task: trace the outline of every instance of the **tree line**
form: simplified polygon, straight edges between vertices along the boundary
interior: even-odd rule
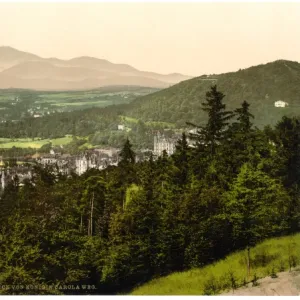
[[[248,252],[247,273],[251,276],[251,248],[257,243],[269,237],[285,235],[299,231],[300,200],[299,196],[300,178],[300,119],[284,117],[274,128],[266,127],[262,130],[253,127],[253,116],[249,111],[249,104],[245,101],[233,111],[228,111],[223,101],[225,95],[214,86],[206,94],[206,101],[202,106],[208,117],[206,125],[187,124],[197,129],[196,133],[185,134],[178,140],[175,153],[168,157],[166,152],[155,160],[151,155],[149,160],[136,163],[131,143],[127,138],[120,154],[121,161],[117,167],[111,166],[104,170],[90,170],[81,176],[65,176],[55,173],[49,168],[43,169],[36,166],[33,178],[20,185],[17,177],[8,184],[1,197],[0,204],[0,281],[2,285],[14,285],[22,283],[23,287],[15,291],[11,287],[0,291],[7,294],[50,294],[54,293],[75,294],[108,294],[125,293],[151,279],[171,273],[209,264],[236,250],[244,249]],[[50,285],[88,285],[94,288],[88,290],[50,289]],[[26,285],[45,285],[45,289],[26,289]]]

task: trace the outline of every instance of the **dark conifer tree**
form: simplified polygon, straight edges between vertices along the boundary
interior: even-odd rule
[[[180,172],[179,178],[179,184],[182,185],[186,183],[187,181],[189,168],[188,168],[190,153],[190,149],[188,143],[187,137],[185,133],[186,132],[182,133],[182,138],[178,140],[176,146],[176,150],[173,156],[174,163],[177,168],[179,168]]]
[[[208,115],[208,120],[206,126],[195,126],[199,128],[196,135],[191,134],[191,138],[196,139],[197,145],[200,146],[205,145],[209,146],[209,152],[212,157],[216,152],[216,147],[224,138],[226,129],[229,123],[228,122],[233,116],[232,112],[226,110],[226,106],[223,102],[223,98],[226,96],[222,92],[218,91],[216,85],[211,87],[211,90],[206,93],[206,102],[202,103],[203,109]]]
[[[132,146],[128,138],[127,139],[121,151],[119,157],[120,155],[121,160],[120,164],[122,165],[130,163],[130,164],[134,164],[135,162],[135,156],[136,156],[133,150],[132,151]]]
[[[234,110],[235,115],[237,116],[237,120],[239,121],[239,126],[238,126],[241,132],[246,133],[247,133],[251,130],[252,126],[251,118],[255,118],[254,117],[249,111],[250,104],[246,101],[244,101],[241,108],[238,108]]]
[[[276,126],[275,130],[277,137],[275,141],[276,145],[276,155],[275,159],[279,161],[281,165],[279,169],[277,174],[282,180],[285,186],[288,190],[292,198],[292,202],[289,211],[289,215],[291,231],[295,231],[299,230],[300,226],[299,220],[300,216],[300,146],[300,119],[284,117]]]
[[[257,133],[253,131],[252,126],[251,118],[255,118],[249,111],[250,106],[245,100],[240,107],[234,110],[234,114],[238,121],[230,125],[227,133],[227,137],[226,141],[222,146],[221,155],[220,159],[222,162],[222,166],[223,170],[222,173],[226,173],[226,177],[231,181],[235,177],[243,163],[249,162],[251,155],[254,155],[253,152],[257,151],[257,147],[258,138]],[[252,153],[250,156],[250,152]]]

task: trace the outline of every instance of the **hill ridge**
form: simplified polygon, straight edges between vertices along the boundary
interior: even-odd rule
[[[183,75],[178,73],[167,75],[144,71],[139,70],[127,64],[121,63],[114,63],[105,59],[89,56],[80,56],[65,60],[54,57],[48,58],[44,58],[28,52],[21,51],[9,46],[0,46],[0,76],[2,80],[0,84],[0,88],[26,88],[39,90],[44,89],[53,90],[57,89],[60,90],[63,86],[63,82],[66,81],[66,88],[69,88],[67,81],[78,81],[76,77],[72,80],[72,74],[68,74],[67,78],[54,76],[57,74],[52,74],[49,80],[49,84],[44,83],[44,85],[40,87],[40,78],[36,78],[38,82],[29,82],[31,83],[22,82],[22,76],[19,75],[17,67],[25,63],[29,63],[26,72],[29,78],[35,77],[31,75],[35,71],[30,63],[35,62],[36,67],[40,63],[40,75],[45,67],[45,63],[50,64],[54,67],[67,67],[71,68],[80,67],[86,69],[95,70],[101,73],[100,75],[94,74],[93,76],[82,74],[82,80],[91,80],[87,87],[77,82],[77,86],[70,87],[71,89],[96,88],[110,84],[117,85],[124,84],[142,86],[157,87],[162,88],[179,82],[187,78],[191,78],[191,76]],[[59,80],[62,83],[58,85],[54,84]],[[9,76],[7,76],[7,70],[10,70]],[[42,79],[46,77],[43,74]]]
[[[204,103],[206,93],[213,84],[217,84],[219,90],[225,94],[224,102],[228,109],[232,110],[240,106],[244,99],[251,104],[250,109],[255,116],[255,121],[256,125],[261,126],[266,125],[266,115],[268,120],[267,124],[274,125],[282,116],[284,112],[290,116],[300,112],[293,112],[288,108],[282,109],[274,107],[274,103],[279,100],[287,101],[290,106],[300,106],[300,63],[286,60],[278,60],[276,61],[251,67],[238,71],[219,74],[203,75],[187,80],[181,82],[168,88],[146,96],[138,98],[131,103],[127,113],[129,117],[140,118],[146,121],[158,121],[175,123],[180,127],[184,126],[187,121],[197,124],[206,121],[206,114],[201,110],[203,101]]]

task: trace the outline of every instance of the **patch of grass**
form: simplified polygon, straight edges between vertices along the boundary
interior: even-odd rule
[[[20,148],[34,148],[38,149],[42,147],[45,144],[49,142],[50,141],[45,142],[45,140],[26,141],[22,141],[16,140],[14,141],[3,143],[0,144],[0,148],[9,149],[13,147]]]
[[[51,142],[53,146],[65,145],[69,143],[73,140],[72,136],[66,136],[62,138],[51,139],[50,142]]]
[[[101,106],[105,105],[109,105],[111,101],[91,101],[87,102],[62,102],[53,104],[52,102],[52,106],[79,106],[96,105],[101,105]]]
[[[131,295],[197,295],[214,294],[244,285],[249,282],[255,282],[259,278],[270,276],[270,272],[274,266],[276,269],[287,270],[292,263],[300,259],[300,234],[270,239],[265,241],[251,249],[250,255],[252,262],[250,278],[247,278],[247,267],[245,262],[246,254],[246,250],[234,253],[215,263],[202,268],[198,268],[183,272],[177,272],[165,277],[155,279],[133,290]]]
[[[121,116],[121,119],[126,122],[133,123],[138,123],[139,120],[135,118],[125,116]]]
[[[9,149],[13,147],[22,148],[34,148],[38,149],[42,147],[42,146],[51,142],[53,146],[65,145],[70,143],[73,138],[69,135],[61,138],[51,139],[42,139],[38,140],[38,139],[33,140],[29,138],[12,139],[4,138],[0,138],[0,148],[5,149]]]
[[[87,149],[89,149],[97,147],[93,145],[88,142],[86,142],[86,143],[80,146],[79,149],[89,148]]]

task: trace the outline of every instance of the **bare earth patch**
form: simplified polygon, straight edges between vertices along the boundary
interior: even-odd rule
[[[221,296],[296,296],[300,295],[300,268],[296,268],[290,272],[282,272],[277,274],[278,278],[274,278],[268,277],[258,280],[258,286],[253,287],[251,283],[244,287],[231,292],[221,294]]]

